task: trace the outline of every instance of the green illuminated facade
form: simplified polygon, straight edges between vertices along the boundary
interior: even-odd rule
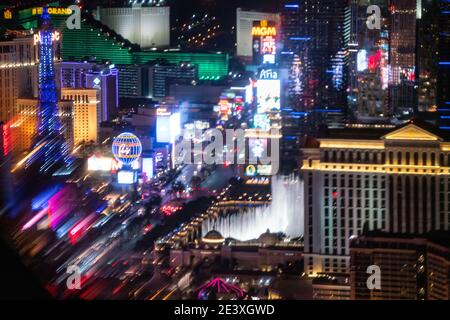
[[[80,30],[75,30],[63,29],[62,44],[63,60],[81,60],[88,56],[93,56],[100,60],[109,60],[115,64],[142,64],[160,59],[164,59],[170,63],[178,64],[181,62],[189,62],[198,66],[199,78],[217,80],[227,75],[228,71],[228,54],[219,53],[197,53],[153,51],[132,51],[115,40],[113,36],[104,33],[100,30],[83,23]]]
[[[228,54],[224,53],[191,53],[175,51],[142,51],[136,50],[132,51],[126,44],[120,41],[118,36],[113,31],[107,31],[88,22],[88,20],[83,19],[80,30],[71,30],[67,28],[65,22],[68,16],[60,15],[52,15],[52,21],[54,26],[62,32],[62,52],[63,60],[68,61],[79,61],[88,58],[95,57],[98,61],[107,60],[114,64],[142,64],[160,59],[163,59],[170,63],[189,62],[198,66],[198,75],[200,80],[219,80],[228,74]],[[0,18],[5,26],[20,25],[26,29],[37,28],[38,15],[34,14],[32,8],[14,12],[13,19],[7,21]]]

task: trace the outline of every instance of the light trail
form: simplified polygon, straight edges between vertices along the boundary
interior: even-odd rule
[[[22,227],[22,231],[27,229],[34,225],[34,224],[46,215],[48,210],[48,207],[47,207],[43,209],[38,213],[31,219]]]
[[[75,154],[80,148],[81,150],[82,145],[81,144],[79,145],[75,148],[73,149],[72,154]]]
[[[43,142],[35,148],[22,159],[21,159],[11,171],[12,172],[14,172],[20,167],[30,158],[35,154],[44,146],[46,142]]]
[[[177,289],[176,287],[175,289],[174,289],[165,296],[162,300],[164,301],[168,299]]]
[[[166,285],[162,288],[157,291],[149,300],[154,300],[162,291],[166,289],[169,285],[168,284]]]

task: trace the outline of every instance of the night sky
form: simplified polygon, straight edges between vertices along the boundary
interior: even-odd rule
[[[202,13],[207,13],[214,14],[224,22],[227,24],[235,22],[236,7],[240,7],[244,9],[254,9],[266,11],[278,11],[280,6],[280,0],[191,0],[187,1],[183,0],[168,0],[169,7],[170,5],[175,15],[181,18],[189,16],[195,13],[201,14]]]

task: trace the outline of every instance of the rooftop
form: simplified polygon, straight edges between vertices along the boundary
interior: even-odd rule
[[[360,247],[365,240],[372,240],[377,243],[370,247],[375,247],[382,242],[390,243],[394,243],[397,245],[401,245],[402,243],[406,243],[416,241],[427,241],[431,243],[445,247],[450,251],[450,233],[444,230],[440,231],[435,231],[427,233],[421,234],[407,234],[393,233],[377,230],[367,231],[361,236],[355,239],[351,243],[351,247]]]
[[[338,139],[361,140],[380,140],[387,135],[412,125],[440,138],[445,141],[450,141],[450,132],[446,130],[443,130],[426,121],[419,119],[413,119],[404,124],[393,128],[389,126],[363,126],[359,127],[355,125],[340,129],[325,129],[320,132],[319,139]],[[308,145],[312,145],[310,141]]]

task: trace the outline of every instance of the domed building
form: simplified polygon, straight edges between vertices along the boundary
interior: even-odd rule
[[[258,238],[247,241],[240,241],[230,238],[225,238],[217,229],[212,229],[201,238],[195,239],[195,242],[187,242],[181,246],[172,246],[170,251],[171,263],[171,267],[193,267],[200,263],[205,263],[205,266],[220,260],[224,267],[231,266],[238,266],[240,270],[261,270],[263,273],[271,270],[276,270],[279,265],[286,265],[290,263],[296,263],[303,260],[303,243],[300,241],[285,241],[282,233],[272,233],[268,230],[260,235]]]
[[[206,244],[208,244],[215,245],[224,243],[225,239],[223,237],[219,232],[215,230],[211,230],[202,238],[202,242]]]
[[[278,233],[270,233],[270,231],[268,228],[267,231],[259,236],[258,241],[259,242],[263,245],[266,246],[273,246],[282,240]]]

